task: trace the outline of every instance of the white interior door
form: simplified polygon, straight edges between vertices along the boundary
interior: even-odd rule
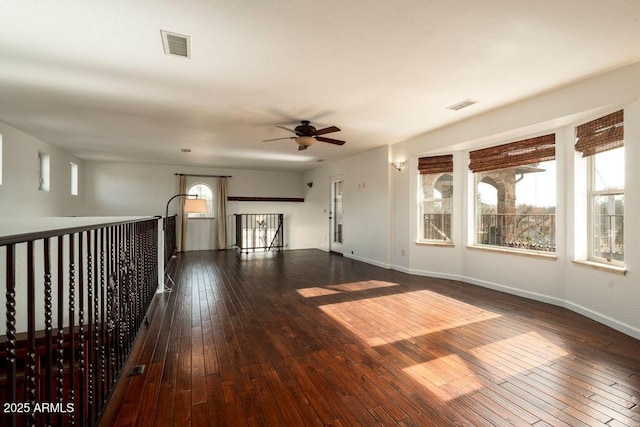
[[[333,252],[343,253],[344,240],[343,217],[343,191],[344,183],[342,177],[337,177],[331,179],[331,203],[329,219],[330,219],[330,236],[329,240],[330,244],[329,250]]]

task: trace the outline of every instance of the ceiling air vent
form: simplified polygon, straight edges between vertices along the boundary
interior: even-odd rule
[[[161,30],[161,33],[163,44],[165,54],[170,55],[183,57],[187,58],[191,58],[191,41],[190,36],[183,35],[169,32]]]
[[[466,100],[460,102],[445,108],[448,109],[457,111],[470,106],[478,102],[478,101],[470,99],[466,99]]]

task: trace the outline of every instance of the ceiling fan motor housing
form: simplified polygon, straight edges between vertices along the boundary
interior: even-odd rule
[[[298,125],[295,129],[296,133],[300,136],[312,136],[316,130],[315,126],[310,125],[310,121],[303,120],[302,125]]]

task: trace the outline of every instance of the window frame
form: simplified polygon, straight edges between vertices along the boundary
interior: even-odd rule
[[[79,168],[78,164],[74,162],[70,162],[70,191],[72,196],[79,196]]]
[[[3,137],[1,133],[0,135],[0,185],[2,185],[3,167]]]
[[[455,190],[454,187],[454,177],[453,172],[433,172],[435,173],[418,174],[418,186],[419,190],[418,197],[418,236],[417,243],[437,245],[453,245],[453,228],[454,221],[453,206],[454,200],[453,195]],[[428,200],[424,198],[423,183],[423,176],[434,176],[432,189],[435,190],[435,184],[445,175],[451,176],[451,191],[450,204],[449,235],[447,239],[430,239],[424,238],[424,227],[425,223],[424,218],[425,214],[424,207],[424,203]],[[441,201],[446,200],[445,198],[440,198]]]
[[[186,194],[194,194],[193,188],[200,185],[207,187],[211,193],[211,199],[206,199],[208,207],[208,213],[185,213],[187,220],[208,219],[215,219],[213,210],[214,196],[214,189],[210,185],[203,182],[197,182],[192,184],[191,184],[187,190]],[[198,198],[200,198],[200,194],[198,194]]]
[[[40,150],[38,153],[38,190],[46,192],[50,192],[51,163],[51,158],[49,154]]]
[[[557,192],[553,205],[553,213],[530,214],[537,215],[552,216],[551,223],[547,223],[548,218],[533,224],[535,230],[553,227],[553,232],[548,243],[541,243],[535,239],[532,243],[527,239],[521,242],[518,238],[511,241],[507,240],[511,229],[511,235],[521,235],[510,225],[519,224],[516,217],[513,222],[500,219],[499,215],[508,218],[504,215],[518,215],[517,210],[516,179],[509,185],[510,180],[500,179],[496,180],[497,187],[485,180],[487,173],[495,173],[499,176],[512,168],[515,177],[517,167],[536,167],[542,163],[553,161],[555,170],[553,184],[557,190],[558,180],[556,150],[556,131],[548,134],[529,138],[517,141],[494,145],[469,152],[469,169],[471,173],[472,192],[470,201],[473,206],[473,225],[473,233],[469,236],[471,243],[471,247],[515,254],[527,254],[552,258],[557,258],[557,246],[558,230],[556,225],[558,216],[558,197]],[[478,201],[478,187],[481,182],[486,182],[498,189],[498,199],[496,205],[496,221],[493,226],[491,221],[486,225],[496,228],[497,233],[495,235],[498,239],[493,244],[485,243],[479,238],[482,226]],[[513,200],[513,206],[507,205]],[[528,231],[527,227],[521,231]]]
[[[596,256],[594,252],[595,234],[595,198],[601,196],[611,196],[622,195],[624,201],[625,191],[625,187],[619,188],[609,188],[602,190],[596,190],[596,157],[600,153],[588,156],[587,161],[587,243],[588,247],[587,252],[587,259],[588,261],[604,265],[609,265],[619,267],[625,267],[624,257],[622,261],[606,258]],[[625,247],[624,242],[624,228],[623,231],[623,248]],[[626,149],[624,154],[626,159]],[[626,169],[625,171],[625,180],[626,178]],[[625,215],[623,212],[623,219]]]

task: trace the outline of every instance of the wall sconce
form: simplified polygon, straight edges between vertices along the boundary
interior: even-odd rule
[[[397,161],[392,163],[392,166],[399,171],[402,171],[405,165],[405,162],[403,161]]]
[[[313,182],[309,182],[305,184],[310,188],[314,187],[313,186]]]

